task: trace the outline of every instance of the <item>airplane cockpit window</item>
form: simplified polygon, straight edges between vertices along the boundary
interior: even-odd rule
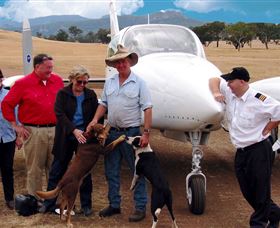
[[[127,30],[123,38],[123,44],[127,47],[132,51],[136,52],[138,55],[143,56],[151,53],[164,52],[180,52],[198,55],[198,49],[196,41],[194,38],[192,33],[186,29],[182,27],[161,25],[157,25],[153,26],[150,25],[145,27],[146,26],[133,27]]]

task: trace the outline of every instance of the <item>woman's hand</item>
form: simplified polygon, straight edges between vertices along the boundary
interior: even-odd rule
[[[79,143],[86,143],[87,140],[86,139],[84,135],[83,136],[83,131],[78,129],[75,129],[73,132],[73,133],[75,137]]]

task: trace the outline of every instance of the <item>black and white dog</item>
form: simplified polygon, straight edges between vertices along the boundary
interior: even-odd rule
[[[135,171],[133,179],[131,185],[130,190],[134,189],[138,179],[140,176],[144,176],[150,182],[152,186],[151,205],[151,209],[153,220],[152,228],[156,227],[158,221],[158,217],[163,207],[166,205],[172,218],[173,223],[172,226],[176,228],[178,227],[173,213],[172,202],[172,194],[168,184],[163,175],[160,168],[160,164],[155,154],[149,145],[146,147],[140,147],[140,140],[141,136],[137,136],[135,137],[128,137],[126,141],[128,144],[132,145],[135,151],[136,160],[135,161]]]

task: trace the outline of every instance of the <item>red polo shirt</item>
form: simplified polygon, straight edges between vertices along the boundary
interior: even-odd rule
[[[3,100],[1,106],[4,118],[11,122],[16,120],[14,112],[15,107],[18,105],[18,118],[21,123],[26,124],[36,124],[40,125],[47,124],[56,124],[56,118],[54,110],[54,105],[56,97],[57,92],[64,86],[61,77],[57,75],[52,73],[50,77],[47,80],[45,85],[42,80],[38,77],[34,71],[32,73],[26,76],[19,80],[17,80]]]

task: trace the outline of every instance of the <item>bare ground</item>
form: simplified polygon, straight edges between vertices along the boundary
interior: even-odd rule
[[[161,137],[159,132],[153,131],[151,143],[159,158],[172,190],[174,200],[173,205],[174,211],[177,221],[179,227],[194,227],[198,228],[211,227],[223,227],[227,228],[232,227],[237,228],[248,227],[248,222],[249,216],[252,211],[241,195],[234,173],[233,168],[234,150],[229,141],[227,133],[220,130],[212,134],[210,138],[209,146],[204,146],[204,158],[202,164],[202,168],[207,178],[207,200],[206,209],[203,215],[193,215],[189,210],[187,206],[185,186],[185,179],[187,174],[191,169],[191,149],[190,145],[167,139]],[[107,218],[100,219],[98,216],[98,211],[107,206],[107,186],[103,172],[103,158],[101,157],[93,171],[93,185],[94,189],[93,198],[93,203],[94,215],[90,217],[85,217],[81,215],[76,215],[72,217],[73,227],[150,227],[152,219],[148,204],[147,216],[145,220],[138,223],[128,223],[128,217],[133,209],[132,193],[129,190],[130,182],[132,178],[126,165],[123,166],[122,173],[122,214]],[[38,214],[27,217],[18,216],[15,211],[11,211],[5,208],[3,197],[0,198],[0,227],[64,227],[64,223],[60,221],[58,215],[50,214]],[[25,193],[25,168],[23,155],[20,151],[16,153],[15,164],[15,186],[16,194]],[[280,194],[275,190],[280,188],[279,173],[280,164],[277,160],[274,166],[274,173],[272,178],[273,188],[273,197],[275,201],[280,203]],[[166,208],[162,212],[159,222],[159,227],[171,227],[171,221]],[[77,200],[77,207],[79,207],[79,200]],[[0,194],[3,196],[2,188]],[[150,192],[150,185],[148,185],[149,190]]]

